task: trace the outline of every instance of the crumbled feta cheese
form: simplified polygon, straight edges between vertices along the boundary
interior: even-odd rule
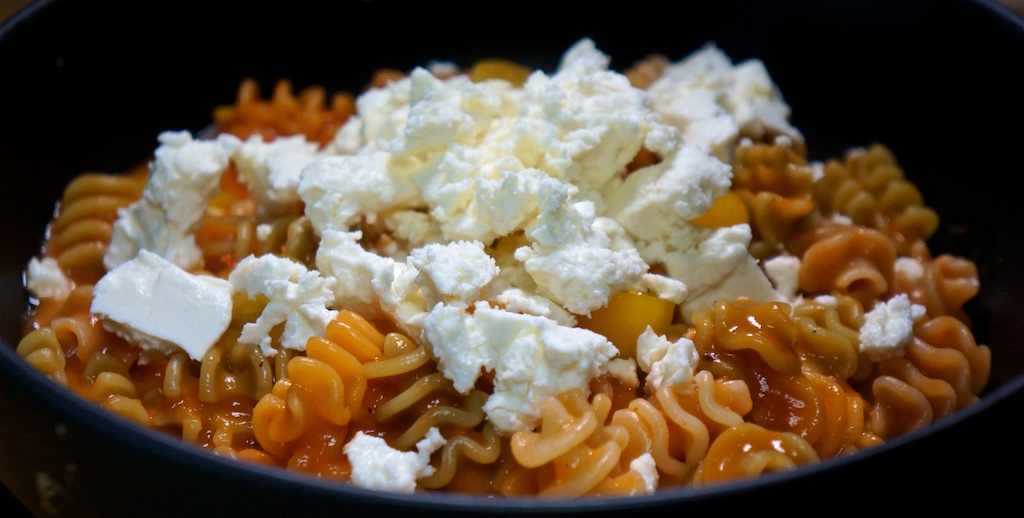
[[[608,362],[607,371],[610,376],[619,380],[628,387],[637,388],[640,384],[636,361],[632,358],[624,358],[618,357],[612,359]]]
[[[266,223],[261,223],[256,226],[256,236],[258,241],[264,242],[270,238],[274,230],[274,226],[270,224]]]
[[[381,151],[363,155],[339,155],[323,156],[315,160],[302,171],[298,185],[298,193],[305,206],[305,213],[318,235],[329,229],[346,231],[357,224],[362,216],[373,222],[380,211],[408,205],[414,199],[415,189],[412,183],[400,181],[390,167],[391,156]]]
[[[31,295],[37,298],[51,298],[59,301],[66,299],[73,289],[73,283],[64,273],[56,259],[49,257],[38,258],[33,256],[29,262],[25,274],[25,287]]]
[[[692,381],[699,358],[695,345],[690,339],[683,337],[674,342],[669,341],[664,335],[659,335],[648,325],[645,331],[637,338],[637,363],[647,374],[645,388],[648,393],[653,393],[663,386],[671,386]]]
[[[431,307],[440,302],[470,304],[479,299],[481,292],[498,273],[498,268],[493,260],[484,250],[483,244],[478,241],[460,241],[444,244],[430,244],[412,251],[408,263],[419,271],[416,281],[426,301],[427,307]]]
[[[494,390],[484,405],[484,411],[499,432],[509,434],[519,430],[532,429],[540,419],[539,405],[543,399],[576,388],[587,391],[590,380],[606,371],[608,361],[618,353],[616,347],[603,336],[585,329],[565,327],[547,318],[514,313],[490,307],[486,302],[479,302],[471,313],[467,307],[438,304],[424,318],[424,334],[443,374],[452,381],[456,390],[467,394],[483,371],[493,371]]]
[[[357,153],[371,153],[375,151],[386,151],[390,149],[392,141],[398,138],[404,131],[410,108],[411,96],[411,78],[405,77],[380,88],[372,88],[361,94],[356,100],[356,110],[359,120],[360,140],[364,143]]]
[[[780,255],[764,261],[764,269],[768,277],[771,281],[776,291],[781,296],[780,300],[792,303],[796,301],[798,293],[798,273],[801,262],[799,257],[788,255]]]
[[[645,289],[654,293],[660,298],[680,305],[687,298],[688,290],[685,283],[664,275],[652,274],[648,273],[643,275],[642,279]]]
[[[760,59],[750,59],[734,66],[729,57],[713,44],[671,65],[649,88],[654,108],[670,122],[682,130],[685,142],[707,148],[711,153],[728,162],[731,158],[729,151],[742,133],[759,139],[768,133],[780,133],[796,140],[803,140],[801,133],[788,122],[790,110]]]
[[[237,169],[239,180],[246,185],[256,204],[257,210],[262,214],[272,215],[289,212],[302,205],[297,190],[301,171],[317,157],[318,143],[307,141],[303,135],[281,137],[265,143],[260,135],[253,135],[236,150],[232,157]]]
[[[422,164],[412,176],[430,213],[440,224],[445,237],[450,240],[462,239],[486,242],[511,231],[530,215],[536,174],[518,175],[526,168],[511,148],[508,128],[516,119],[516,108],[521,92],[500,81],[473,83],[462,77],[444,81],[418,70],[413,72],[414,103],[411,110],[404,140],[396,143],[396,149],[406,160]]]
[[[424,212],[413,210],[397,210],[383,215],[382,222],[395,247],[389,250],[388,255],[402,261],[412,249],[417,248],[433,243],[440,243],[444,241],[439,223],[428,214]]]
[[[314,336],[323,337],[328,323],[337,316],[338,311],[327,308],[334,300],[333,286],[336,281],[332,278],[322,278],[319,272],[307,270],[305,266],[290,259],[271,255],[256,256],[250,255],[239,262],[229,276],[228,281],[235,292],[244,294],[252,300],[263,295],[268,301],[262,313],[255,322],[245,323],[238,342],[259,345],[264,355],[269,356],[277,354],[277,350],[272,346],[271,329],[284,322],[284,328],[280,338],[280,346],[304,352],[308,338]]]
[[[663,264],[668,275],[683,282],[688,289],[688,296],[680,307],[683,318],[687,320],[692,312],[704,307],[709,307],[717,300],[745,297],[761,302],[781,299],[755,258],[750,255],[748,248],[751,237],[749,224],[741,224],[709,231],[697,247],[683,251],[673,251],[666,249],[663,243],[653,243],[643,251],[648,262]]]
[[[657,470],[656,462],[651,454],[646,452],[630,462],[630,471],[638,473],[644,481],[646,494],[652,494],[657,490],[659,478],[659,474]]]
[[[551,300],[539,295],[533,295],[523,290],[516,288],[506,288],[495,296],[489,299],[493,304],[510,312],[519,313],[548,318],[556,321],[561,325],[574,328],[578,322],[575,316]]]
[[[659,164],[638,170],[629,175],[623,184],[608,196],[609,212],[635,240],[646,242],[667,241],[676,249],[685,250],[691,247],[700,235],[700,230],[692,226],[689,221],[703,215],[711,206],[715,200],[727,192],[731,184],[731,170],[729,166],[699,149],[691,146],[683,146]]]
[[[194,140],[189,132],[163,132],[158,137],[161,145],[157,148],[149,180],[141,199],[121,211],[114,225],[109,247],[104,257],[104,265],[109,270],[134,257],[142,248],[155,253],[186,270],[192,271],[201,267],[203,263],[202,254],[195,242],[194,236],[209,200],[217,189],[221,175],[226,170],[231,156],[242,142],[232,135],[220,135],[214,140]]]
[[[917,282],[925,276],[925,269],[922,263],[918,259],[911,257],[898,257],[894,263],[894,271],[898,274],[904,277],[911,282]]]
[[[566,203],[564,196],[552,195],[546,199],[536,223],[528,228],[526,234],[533,242],[531,247],[521,247],[515,253],[515,258],[523,263],[526,270],[535,282],[541,294],[557,302],[573,313],[589,316],[592,310],[605,306],[612,294],[639,283],[648,268],[636,249],[613,250],[610,238],[594,225],[594,205],[590,202]]]
[[[396,263],[393,259],[368,252],[358,243],[363,234],[359,231],[347,232],[328,230],[323,233],[315,260],[316,266],[320,274],[335,279],[334,288],[334,299],[338,307],[343,307],[358,313],[368,318],[378,318],[384,316],[379,296],[374,289],[374,279],[394,270]]]
[[[357,432],[343,449],[352,466],[352,481],[354,485],[368,489],[400,493],[413,493],[416,488],[416,481],[420,478],[432,475],[436,470],[429,463],[432,454],[445,446],[446,441],[435,426],[428,430],[425,437],[416,444],[417,452],[404,452],[390,447],[383,438],[369,435],[361,431]]]
[[[415,281],[419,274],[416,268],[388,257],[383,257],[364,249],[358,242],[362,235],[359,231],[345,232],[327,230],[322,236],[315,260],[318,269],[322,275],[334,279],[333,294],[337,306],[357,312],[367,318],[389,317],[405,332],[415,339],[419,339],[420,329],[419,321],[427,310],[426,303]]]
[[[210,346],[217,341],[228,327],[232,314],[232,298],[231,285],[225,280],[211,276],[190,274],[167,260],[147,250],[140,250],[136,257],[121,264],[105,274],[94,286],[90,312],[101,320],[104,328],[122,337],[141,348],[169,354],[182,349],[194,360],[201,360]]]
[[[364,143],[363,138],[363,120],[361,116],[357,114],[352,114],[338,130],[331,141],[324,147],[323,152],[326,155],[335,155],[342,154],[349,155],[357,153]]]
[[[533,73],[523,87],[525,98],[515,130],[517,149],[525,164],[542,170],[551,176],[578,186],[583,191],[598,191],[614,181],[644,146],[660,155],[667,152],[678,143],[678,130],[662,121],[649,107],[647,93],[632,87],[625,75],[608,70],[609,58],[598,50],[592,40],[583,38],[566,51],[555,74],[550,76],[540,73]]]
[[[458,65],[450,61],[433,60],[429,62],[427,68],[432,75],[439,77],[450,77],[462,72]]]
[[[912,340],[914,322],[924,316],[926,311],[925,307],[911,302],[907,294],[901,293],[884,302],[880,302],[864,315],[864,321],[859,331],[860,351],[865,354],[873,361],[881,361],[885,359],[900,357],[904,354],[905,346]]]

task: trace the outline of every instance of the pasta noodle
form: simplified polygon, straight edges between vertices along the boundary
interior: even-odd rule
[[[970,259],[931,253],[927,242],[938,229],[938,216],[884,145],[876,144],[815,164],[801,141],[775,127],[744,127],[728,151],[731,184],[694,223],[694,234],[729,228],[750,230],[746,252],[761,265],[776,259],[793,259],[793,295],[765,301],[743,295],[717,297],[686,315],[668,288],[655,286],[672,262],[650,264],[648,291],[616,287],[600,309],[571,313],[561,304],[511,296],[482,306],[483,291],[435,282],[418,252],[441,239],[428,207],[403,205],[353,217],[357,244],[383,261],[369,266],[349,249],[340,257],[366,270],[324,284],[330,318],[292,347],[281,345],[297,325],[283,316],[264,339],[252,341],[245,330],[272,309],[287,306],[287,317],[314,319],[308,306],[293,303],[309,285],[293,282],[283,296],[234,294],[227,329],[202,355],[141,347],[108,328],[90,311],[95,287],[109,270],[102,259],[111,245],[113,224],[147,187],[147,166],[122,174],[84,173],[67,184],[38,259],[53,260],[70,287],[65,293],[33,299],[17,354],[58,384],[136,424],[156,429],[218,455],[341,482],[353,482],[359,469],[345,450],[356,438],[379,439],[397,454],[417,456],[417,491],[444,491],[510,497],[571,498],[645,495],[664,488],[718,484],[851,455],[930,424],[978,402],[988,383],[992,359],[988,347],[976,342],[965,306],[979,291],[979,273]],[[195,244],[203,258],[199,274],[225,281],[247,257],[284,257],[310,273],[322,269],[321,236],[329,231],[298,202],[267,209],[259,205],[230,159],[194,233]],[[594,368],[578,386],[520,382],[535,365],[496,368],[506,355],[540,356],[539,351],[517,352],[512,345],[534,338],[509,326],[495,332],[497,347],[486,341],[453,357],[414,331],[417,320],[401,312],[418,298],[440,305],[459,299],[465,342],[484,329],[494,308],[517,315],[541,316],[560,325],[558,332],[532,330],[572,364],[585,363],[569,350],[564,328],[602,333],[620,355]],[[262,99],[255,79],[241,82],[234,104],[214,109],[215,134],[262,142],[300,134],[323,152],[358,113],[355,95],[311,87],[294,94],[289,80],[278,81],[269,99]],[[580,222],[568,218],[550,229],[503,221],[511,229],[480,247],[498,266],[494,282],[540,289],[534,264],[519,258],[539,251],[544,232],[563,232]],[[671,158],[654,141],[616,153],[624,183]],[[894,312],[905,301],[911,314],[897,351],[879,352],[871,347],[893,337],[872,335],[880,307]],[[624,73],[633,87],[651,90],[672,66],[665,56],[651,55]],[[508,77],[512,89],[529,80],[517,63],[494,60],[469,70],[475,82]],[[536,414],[515,414],[514,404],[491,397],[502,389],[533,403]],[[381,68],[368,86],[380,89],[409,76],[403,72]],[[416,275],[422,291],[411,294],[387,284],[404,275]],[[497,417],[504,411],[528,423],[511,432]],[[459,78],[463,71],[437,68],[434,80]],[[382,179],[351,178],[370,193]],[[452,364],[471,366],[465,378],[449,375]],[[368,294],[386,284],[375,312]],[[360,304],[330,304],[342,292]],[[622,235],[611,232],[609,250],[617,252]],[[528,181],[529,173],[504,177],[505,182]],[[346,210],[340,196],[332,210]],[[550,154],[547,167],[563,159]]]

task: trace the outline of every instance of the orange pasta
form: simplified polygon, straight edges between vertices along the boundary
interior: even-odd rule
[[[593,121],[569,109],[586,103],[560,102],[558,117],[502,126],[506,112],[517,112],[532,84],[544,80],[513,63],[494,59],[464,70],[443,67],[406,73],[383,68],[368,83],[378,105],[409,103],[393,85],[416,81],[405,97],[440,98],[431,115],[465,108],[443,94],[446,82],[460,85],[476,112],[447,125],[399,110],[379,118],[358,111],[357,95],[311,87],[296,94],[286,79],[264,100],[254,79],[243,80],[235,102],[213,110],[214,130],[197,140],[226,146],[217,187],[202,203],[199,224],[182,242],[197,249],[202,266],[184,274],[229,291],[231,302],[220,337],[200,352],[119,328],[90,309],[114,266],[103,261],[114,244],[113,227],[136,202],[152,194],[145,167],[122,174],[83,173],[67,185],[39,255],[28,271],[34,298],[17,353],[50,379],[124,419],[165,432],[217,455],[377,489],[399,490],[398,481],[378,481],[350,449],[357,439],[381,448],[408,469],[414,490],[565,499],[644,495],[669,487],[718,484],[855,454],[976,404],[987,385],[993,359],[987,346],[976,342],[965,305],[979,292],[978,268],[966,258],[932,254],[927,245],[939,221],[888,149],[877,143],[816,164],[802,141],[789,128],[742,126],[703,172],[725,168],[728,186],[705,178],[698,196],[667,209],[625,194],[672,188],[667,182],[650,189],[632,182],[679,166],[672,143],[689,127],[640,128],[649,138],[610,149],[583,149],[608,135],[586,133]],[[245,139],[264,156],[278,152],[272,144],[293,135],[315,145],[295,170],[281,154],[260,163],[283,190],[326,189],[311,178],[315,169],[353,191],[314,199],[289,198],[269,210],[234,153]],[[654,54],[609,82],[646,103],[675,65]],[[302,277],[275,269],[258,288],[241,290],[232,274],[244,259],[283,257]],[[466,143],[489,131],[521,137],[515,146],[474,149]],[[376,196],[373,211],[354,211],[343,226],[322,216],[343,214],[354,196]],[[560,131],[578,138],[573,147],[542,149],[540,135]],[[346,133],[368,126],[384,132],[358,152]],[[387,190],[388,175],[373,176],[378,158],[389,175],[410,177],[416,188]],[[782,291],[782,276],[764,266],[774,259],[789,261],[793,294]],[[484,155],[489,176],[466,180],[455,173]],[[902,311],[903,333],[879,333],[879,318]],[[632,227],[625,214],[649,214],[646,224]],[[480,242],[445,257],[440,247]],[[706,248],[720,255],[717,263],[699,263]],[[583,265],[566,278],[557,277],[573,260]],[[765,287],[744,292],[752,277],[764,279]],[[606,279],[603,292],[585,283],[592,277]],[[703,304],[684,312],[684,301],[700,296]],[[415,196],[434,187],[438,198],[422,201]],[[527,209],[507,212],[503,196]],[[359,160],[357,168],[332,159],[341,156]],[[745,265],[732,259],[737,241]],[[662,231],[671,218],[679,218],[678,228]],[[494,217],[456,218],[446,212]],[[664,124],[652,113],[643,124]]]

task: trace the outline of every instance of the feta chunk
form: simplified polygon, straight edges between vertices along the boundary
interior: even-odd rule
[[[680,305],[687,298],[688,290],[685,283],[668,276],[648,273],[643,275],[642,279],[643,285],[646,290],[654,293],[660,298]]]
[[[315,160],[302,171],[297,187],[299,196],[305,204],[305,212],[318,235],[329,229],[347,231],[357,224],[362,216],[373,222],[378,213],[385,210],[410,205],[416,195],[414,185],[395,177],[396,173],[391,167],[391,156],[381,151],[362,155],[337,155],[323,156]]]
[[[262,214],[273,215],[291,212],[301,208],[301,200],[297,191],[301,171],[317,157],[318,147],[317,142],[309,142],[301,135],[278,138],[265,143],[260,135],[253,135],[236,150],[232,157],[238,172],[239,180],[246,185],[256,204],[258,212]]]
[[[748,247],[751,237],[749,224],[740,224],[709,231],[696,248],[683,251],[671,251],[661,243],[650,245],[643,252],[648,261],[664,264],[668,275],[681,281],[687,286],[688,296],[679,309],[685,320],[696,310],[713,305],[716,300],[745,297],[759,302],[782,300],[754,257],[749,254]]]
[[[495,296],[489,299],[493,304],[510,312],[519,313],[548,318],[556,321],[561,325],[574,328],[578,322],[575,316],[567,311],[555,302],[540,295],[533,295],[519,288],[506,288]]]
[[[321,274],[336,280],[333,284],[333,296],[339,306],[358,312],[368,318],[391,318],[410,338],[418,339],[421,331],[420,321],[427,310],[426,302],[416,282],[419,273],[417,269],[407,263],[398,262],[389,257],[383,257],[365,249],[358,243],[362,235],[359,231],[346,232],[327,230],[322,237],[315,261]]]
[[[499,432],[507,434],[535,427],[540,418],[540,402],[545,398],[576,388],[588,393],[590,380],[606,371],[609,360],[618,353],[616,347],[603,336],[585,329],[565,327],[547,318],[514,313],[490,307],[486,302],[478,302],[471,313],[467,307],[438,304],[424,318],[424,333],[442,372],[461,393],[468,393],[484,370],[493,372],[494,390],[484,405],[484,411]]]
[[[284,328],[280,338],[280,346],[304,352],[308,338],[315,336],[324,337],[327,324],[337,316],[338,311],[327,308],[334,300],[333,287],[334,279],[321,277],[320,272],[307,270],[305,266],[290,259],[271,255],[256,256],[250,255],[239,262],[229,276],[228,281],[235,292],[244,294],[252,300],[262,295],[268,301],[257,321],[245,323],[238,342],[259,345],[264,355],[271,356],[279,352],[272,346],[271,329],[284,322]]]
[[[603,232],[600,226],[595,226],[594,205],[590,202],[568,203],[566,191],[548,196],[536,221],[525,233],[532,242],[530,247],[516,249],[515,258],[523,263],[526,270],[535,282],[540,293],[557,302],[571,312],[589,316],[591,311],[607,304],[611,294],[639,283],[649,268],[635,248],[615,250],[609,236]]]
[[[225,280],[211,276],[190,274],[162,257],[147,250],[140,250],[136,257],[121,264],[106,274],[95,284],[90,312],[102,321],[103,327],[143,349],[169,354],[182,349],[194,360],[201,360],[207,351],[223,334],[232,319],[232,298],[231,285]]]
[[[440,302],[449,303],[458,302],[467,305],[477,300],[485,287],[498,273],[498,269],[493,258],[486,254],[483,244],[478,241],[460,241],[444,244],[432,244],[413,250],[409,259],[410,264],[420,272],[416,280],[429,308]]]
[[[798,274],[801,262],[799,257],[788,255],[780,255],[764,261],[764,270],[771,281],[781,300],[791,303],[797,302],[798,294],[799,290],[798,285]]]
[[[906,294],[900,293],[885,302],[879,302],[871,310],[864,314],[864,321],[859,331],[859,350],[866,355],[873,361],[881,361],[885,359],[901,357],[904,353],[905,347],[912,339],[914,322],[924,316],[926,311],[924,306],[912,303]]]
[[[416,481],[420,478],[432,475],[436,471],[429,463],[432,454],[445,446],[446,442],[436,427],[431,427],[423,439],[416,443],[417,452],[397,450],[391,447],[382,438],[369,435],[360,431],[342,448],[352,466],[352,481],[356,486],[368,489],[400,493],[413,493],[416,488]]]
[[[56,259],[49,257],[32,257],[29,262],[25,274],[25,287],[32,296],[38,298],[51,298],[57,300],[65,300],[74,287],[72,282],[63,272]]]
[[[523,88],[525,96],[513,134],[517,154],[526,166],[539,169],[557,179],[577,185],[583,192],[598,191],[615,180],[644,146],[658,154],[664,154],[678,143],[678,130],[662,121],[648,106],[648,98],[644,91],[633,88],[626,77],[608,69],[609,58],[598,50],[592,40],[585,38],[578,41],[564,53],[557,72],[550,76],[540,73],[531,74]]]
[[[659,474],[657,470],[656,462],[650,453],[645,453],[630,461],[630,471],[634,472],[640,475],[645,484],[645,494],[652,494],[657,490],[659,479]]]
[[[149,180],[141,199],[121,211],[114,225],[109,247],[104,257],[104,265],[109,270],[134,257],[140,250],[145,249],[164,257],[183,269],[192,271],[201,267],[203,263],[202,254],[195,242],[194,236],[209,200],[216,191],[221,176],[228,166],[231,155],[242,143],[232,135],[221,135],[212,140],[194,140],[189,132],[163,132],[158,137],[161,145],[157,148]]]
[[[695,345],[690,339],[683,337],[674,342],[670,341],[663,335],[656,334],[651,327],[647,326],[646,330],[637,338],[637,363],[648,375],[646,379],[645,390],[649,393],[653,393],[663,386],[671,386],[692,381],[699,358]]]
[[[916,283],[925,277],[925,268],[921,261],[912,257],[901,256],[896,258],[894,265],[894,271],[899,275],[906,278],[909,282]]]
[[[631,174],[619,188],[608,196],[608,213],[636,240],[646,242],[669,241],[675,249],[689,249],[700,236],[700,231],[688,223],[708,211],[715,200],[726,193],[731,185],[731,170],[729,166],[695,147],[684,146],[665,159],[662,163],[638,170]]]
[[[702,49],[671,65],[649,88],[654,109],[682,131],[685,143],[703,147],[726,162],[731,161],[730,150],[742,134],[760,139],[768,133],[784,135],[792,139],[802,141],[802,134],[788,122],[790,109],[760,60],[752,59],[734,65],[727,55],[714,45],[708,45]]]
[[[411,250],[433,243],[440,243],[444,241],[439,223],[427,213],[415,210],[397,210],[383,215],[383,224],[394,245],[388,249],[388,255],[399,260],[403,260]]]
[[[632,358],[627,358],[617,357],[612,359],[608,362],[607,373],[612,377],[617,379],[623,383],[628,387],[634,388],[639,387],[640,384],[636,360]]]

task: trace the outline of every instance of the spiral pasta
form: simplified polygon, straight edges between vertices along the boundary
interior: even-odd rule
[[[54,218],[49,228],[50,236],[47,242],[46,255],[56,258],[60,266],[70,277],[83,284],[94,284],[105,272],[102,260],[111,239],[113,222],[117,219],[119,210],[128,206],[140,197],[146,182],[146,169],[140,168],[126,174],[85,173],[72,180],[65,189]]]
[[[783,144],[745,143],[738,147],[733,163],[733,190],[739,194],[750,214],[750,223],[754,240],[751,244],[751,254],[762,259],[785,251],[787,242],[798,232],[812,224],[810,220],[815,206],[812,198],[813,172],[805,157],[791,147]]]
[[[817,164],[810,159],[803,141],[757,124],[738,129],[737,142],[728,150],[730,179],[702,215],[692,206],[685,232],[641,249],[666,249],[667,260],[646,265],[638,283],[620,283],[594,311],[573,313],[550,297],[503,289],[513,285],[542,291],[521,255],[544,267],[545,242],[565,233],[600,274],[614,276],[611,255],[630,248],[626,231],[592,215],[594,200],[583,200],[571,211],[554,202],[570,197],[539,174],[583,175],[553,151],[529,167],[507,159],[500,181],[549,204],[510,224],[513,214],[499,214],[492,226],[516,227],[482,247],[481,274],[450,257],[431,263],[425,259],[445,232],[476,230],[473,222],[442,229],[431,219],[440,209],[403,201],[381,211],[351,216],[352,247],[329,259],[357,265],[357,275],[327,279],[314,275],[323,234],[342,232],[307,214],[302,202],[263,212],[231,159],[193,237],[204,259],[198,274],[230,286],[235,267],[247,257],[286,257],[321,284],[284,281],[285,273],[272,271],[267,282],[283,282],[274,310],[308,318],[313,312],[302,297],[314,291],[331,313],[294,346],[282,347],[287,318],[256,341],[243,337],[245,326],[261,318],[271,296],[233,292],[227,329],[201,353],[141,347],[89,312],[105,272],[103,260],[118,213],[141,196],[147,183],[145,167],[120,175],[85,173],[67,185],[40,256],[54,261],[68,289],[37,296],[16,353],[54,382],[136,424],[151,427],[222,456],[351,484],[371,476],[345,449],[358,438],[400,464],[415,490],[561,498],[647,495],[664,488],[719,484],[853,454],[933,423],[977,402],[989,383],[993,354],[973,335],[967,304],[980,290],[978,267],[968,259],[930,252],[928,245],[939,220],[887,148],[878,143]],[[294,94],[288,80],[278,81],[270,98],[262,100],[255,80],[242,81],[234,104],[215,108],[211,133],[266,140],[301,134],[328,155],[346,123],[359,124],[354,96],[311,87]],[[681,309],[688,288],[666,278],[671,261],[690,253],[679,243],[708,236],[730,230],[743,241],[754,272],[765,273],[770,260],[785,258],[791,278],[769,274],[775,293],[751,297],[729,290],[683,317]],[[622,167],[607,174],[627,183],[675,159],[655,139],[611,153]],[[474,347],[446,357],[421,327],[423,314],[411,310],[426,301],[455,308],[459,318],[444,322],[445,338]],[[570,348],[572,331],[596,333],[616,352],[582,376],[572,370],[590,358]],[[672,66],[663,56],[652,54],[624,74],[635,88],[651,88]],[[493,61],[469,70],[474,82],[515,77],[514,89],[527,80],[515,63]],[[372,190],[384,182],[366,167],[340,170],[338,177],[383,198],[401,199],[409,193]],[[502,389],[535,406],[538,424],[507,430],[516,405],[491,397]],[[540,345],[568,366],[540,383],[529,375],[542,366]],[[377,89],[410,77],[403,72],[382,68],[370,81]],[[402,168],[417,160],[453,167],[466,156],[445,155],[443,165],[411,155],[391,159]],[[494,319],[495,307],[541,325],[527,328]],[[465,75],[458,69],[437,68],[420,86]],[[457,210],[484,212],[495,208],[459,199]],[[473,195],[486,196],[494,183],[474,183]],[[595,242],[606,244],[607,255],[585,255]],[[340,194],[329,211],[349,210]],[[583,381],[572,388],[558,383],[578,375]],[[646,210],[639,201],[620,210]]]
[[[914,243],[925,241],[933,235],[938,227],[938,216],[933,209],[924,205],[924,200],[916,186],[906,180],[905,174],[890,150],[881,144],[875,143],[868,147],[850,150],[843,160],[834,159],[826,161],[823,168],[824,177],[815,184],[814,195],[824,214],[838,213],[849,217],[855,224],[880,231],[891,237],[899,253],[905,254]]]

